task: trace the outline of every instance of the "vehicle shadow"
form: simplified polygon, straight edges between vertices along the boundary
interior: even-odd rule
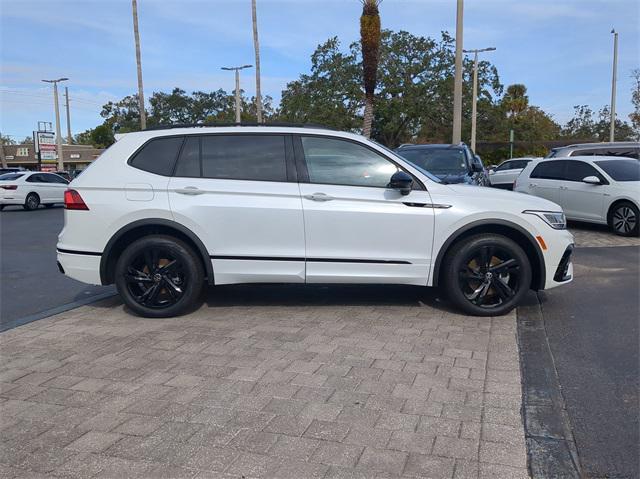
[[[248,285],[229,285],[210,287],[205,290],[203,297],[204,301],[209,308],[241,306],[391,306],[425,306],[449,312],[453,311],[441,297],[437,289],[417,286],[391,285],[335,285],[315,284],[311,285],[297,284],[252,284]]]

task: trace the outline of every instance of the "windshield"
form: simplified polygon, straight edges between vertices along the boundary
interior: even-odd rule
[[[604,170],[613,180],[622,182],[633,181],[640,181],[640,162],[632,160],[601,160],[594,163]]]
[[[468,171],[464,150],[457,148],[418,148],[414,149],[407,149],[399,152],[405,159],[421,169],[429,172],[439,177],[443,177],[447,175],[462,175],[467,173]]]
[[[379,143],[374,140],[370,140],[378,146],[394,156],[399,158],[403,160],[408,160],[404,156],[399,154],[398,152],[394,151],[383,145]],[[412,166],[416,167],[419,171],[427,176],[431,180],[439,183],[440,179],[409,160],[412,164]]]
[[[5,173],[7,174],[0,175],[0,181],[10,181],[18,179],[23,176],[23,174],[9,173]]]

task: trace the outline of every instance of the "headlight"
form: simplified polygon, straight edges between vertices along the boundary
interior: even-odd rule
[[[537,216],[543,220],[549,225],[553,228],[559,230],[566,229],[566,218],[563,212],[540,211],[532,210],[526,210],[522,213],[528,214],[532,214]]]

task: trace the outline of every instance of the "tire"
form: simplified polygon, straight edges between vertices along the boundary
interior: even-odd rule
[[[179,316],[193,308],[200,296],[204,285],[204,270],[200,259],[187,244],[171,236],[153,235],[136,240],[125,249],[117,260],[115,270],[115,281],[117,289],[125,303],[132,311],[141,316],[157,318]]]
[[[516,307],[530,288],[532,272],[528,257],[519,245],[505,236],[494,234],[479,234],[462,239],[447,252],[444,262],[443,276],[441,281],[451,302],[458,308],[468,314],[475,316],[496,316],[506,314]]]
[[[626,201],[615,204],[617,205],[610,209],[608,221],[610,227],[614,234],[625,237],[638,236],[640,231],[640,216],[638,208],[633,203]]]
[[[37,209],[40,204],[40,198],[37,194],[32,192],[27,195],[23,208],[28,211],[32,211],[36,209]]]

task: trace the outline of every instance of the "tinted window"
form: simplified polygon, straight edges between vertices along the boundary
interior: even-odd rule
[[[0,175],[0,181],[12,181],[20,178],[25,175],[22,174],[8,173],[6,174]]]
[[[413,164],[435,175],[458,174],[463,174],[468,172],[465,151],[460,148],[417,148],[411,149],[401,150],[397,153]]]
[[[515,165],[514,167],[515,162],[507,162],[503,163],[496,168],[496,171],[501,171],[511,169],[515,167]]]
[[[640,162],[635,161],[615,160],[601,160],[594,163],[601,168],[612,178],[616,181],[640,181]]]
[[[26,180],[28,182],[38,183],[42,183],[45,182],[41,174],[32,174],[34,175],[30,175]]]
[[[625,157],[638,159],[638,151],[631,148],[607,148],[606,151],[606,155],[609,156]]]
[[[163,176],[170,176],[172,172],[177,154],[183,141],[183,137],[171,137],[169,138],[159,138],[152,140],[143,146],[130,161],[130,165],[136,168]]]
[[[514,161],[511,167],[513,169],[522,169],[526,167],[530,160],[517,160],[519,161]]]
[[[396,165],[368,148],[349,141],[325,138],[309,137],[302,137],[302,142],[310,183],[376,187],[387,187],[391,177],[399,169]]]
[[[200,147],[200,137],[189,136],[186,140],[179,157],[174,176],[185,177],[201,177]]]
[[[595,176],[603,180],[602,176],[597,172],[597,170],[590,165],[581,161],[575,160],[567,162],[566,179],[572,181],[581,182],[585,177],[590,176]]]
[[[273,135],[211,135],[201,137],[202,147],[202,176],[208,178],[267,181],[286,181],[285,136]]]
[[[51,174],[46,174],[45,177],[46,182],[51,183],[64,184],[68,184],[67,180],[57,175]]]
[[[532,178],[548,179],[552,179],[559,180],[564,178],[564,165],[567,161],[547,161],[537,165],[533,170],[530,176]]]

